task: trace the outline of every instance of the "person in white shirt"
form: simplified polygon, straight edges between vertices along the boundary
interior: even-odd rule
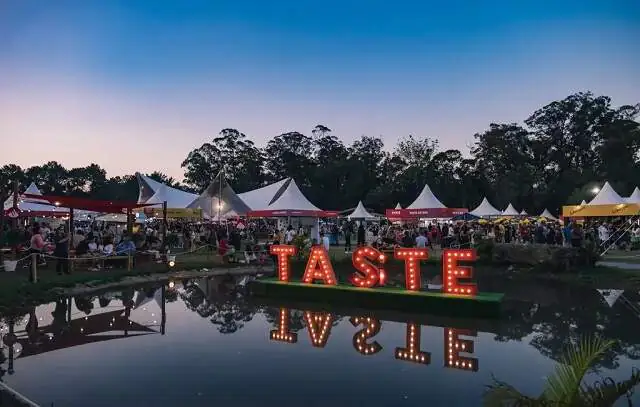
[[[322,245],[327,252],[329,252],[330,246],[330,241],[328,237],[324,233],[320,233],[320,238]]]
[[[293,240],[296,234],[292,227],[290,225],[290,227],[287,231],[285,236],[286,242],[286,244],[290,244]]]
[[[415,239],[416,247],[419,248],[425,248],[427,244],[428,240],[426,236],[427,232],[426,231],[421,234],[418,235]]]

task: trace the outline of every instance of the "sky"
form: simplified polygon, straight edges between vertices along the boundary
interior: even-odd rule
[[[456,148],[466,153],[475,133],[485,130],[491,122],[523,122],[536,108],[580,90],[612,96],[614,105],[640,102],[640,3],[636,0],[498,1],[308,0],[190,0],[0,0],[0,164],[15,163],[25,167],[55,160],[70,168],[96,162],[111,176],[159,170],[181,180],[183,171],[179,166],[190,150],[213,138],[222,128],[237,128],[261,146],[282,132],[297,131],[308,134],[317,123],[326,125],[347,144],[363,135],[382,137],[389,149],[406,134],[438,139],[442,148]]]

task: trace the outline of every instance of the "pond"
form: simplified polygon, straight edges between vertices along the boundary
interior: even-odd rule
[[[378,406],[482,406],[482,394],[494,377],[533,397],[539,395],[564,350],[584,336],[599,335],[619,341],[597,364],[587,379],[592,382],[608,377],[618,380],[629,379],[633,366],[640,366],[640,294],[631,292],[603,291],[559,285],[502,287],[510,293],[503,318],[493,321],[450,319],[439,317],[343,309],[308,304],[264,303],[252,301],[235,282],[222,279],[181,280],[162,286],[134,288],[83,298],[64,299],[5,316],[2,328],[3,354],[0,358],[2,381],[42,406],[250,406],[265,405],[294,406],[355,405]],[[637,393],[631,399],[640,404]]]

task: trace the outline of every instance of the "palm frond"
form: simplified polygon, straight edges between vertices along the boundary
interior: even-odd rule
[[[493,377],[493,384],[485,386],[487,387],[483,395],[483,405],[486,407],[503,407],[507,406],[511,407],[520,406],[536,406],[536,400],[524,395],[512,386],[504,382],[499,381]]]
[[[571,405],[575,403],[580,394],[581,383],[588,370],[603,354],[614,345],[615,341],[605,341],[598,337],[593,337],[582,339],[579,346],[569,349],[553,373],[547,380],[547,386],[541,398],[545,400],[567,405]]]
[[[630,396],[633,390],[640,382],[640,370],[634,368],[631,377],[627,380],[618,383],[610,378],[604,380],[596,383],[592,386],[586,386],[581,392],[581,399],[584,405],[596,407],[608,407],[612,405],[623,396]]]

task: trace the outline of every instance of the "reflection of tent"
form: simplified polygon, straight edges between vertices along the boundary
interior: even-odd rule
[[[238,197],[252,210],[262,210],[267,208],[275,196],[281,193],[281,189],[285,186],[290,179],[287,178],[257,189],[238,194]]]
[[[604,290],[606,289],[598,289],[597,291],[601,294],[603,298],[609,306],[610,307],[612,307],[619,298],[624,292],[624,290],[614,289]]]
[[[347,216],[352,219],[375,219],[376,217],[367,211],[365,207],[363,206],[362,201],[359,201],[357,206],[353,212]]]
[[[507,207],[502,213],[503,216],[518,216],[519,214],[519,212],[515,209],[511,203],[509,203]]]
[[[552,220],[557,220],[557,218],[555,217],[545,208],[543,212],[541,213],[540,217]]]
[[[49,201],[43,199],[41,200],[34,198],[26,198],[19,197],[18,202],[18,209],[22,212],[26,212],[26,216],[32,217],[61,216],[67,215],[69,212],[69,208],[62,208],[54,206],[48,204]],[[43,196],[41,192],[35,184],[36,183],[31,183],[23,194]],[[4,211],[13,207],[13,196],[10,196],[4,203]]]
[[[406,209],[418,209],[441,208],[446,208],[446,206],[440,201],[437,198],[433,193],[428,185],[425,185],[423,189],[419,195],[414,202],[409,205]]]
[[[153,294],[154,295],[149,296],[143,291],[137,291],[136,296],[134,301],[134,305],[133,309],[137,309],[142,307],[154,300],[161,309],[162,307],[162,289],[156,289]]]
[[[479,206],[474,209],[471,213],[476,216],[482,217],[497,216],[501,215],[501,212],[492,205],[489,202],[485,196]]]
[[[241,215],[245,215],[250,209],[236,193],[227,182],[222,172],[220,172],[198,198],[187,207],[195,209],[199,208],[203,210],[204,217],[211,219],[215,217],[218,221],[218,213],[220,213],[220,218],[225,218]]]
[[[640,204],[640,190],[637,186],[629,197],[625,198],[625,200],[627,203],[636,204]]]
[[[626,202],[613,188],[607,181],[598,193],[589,203],[589,205],[601,205],[622,204]]]

